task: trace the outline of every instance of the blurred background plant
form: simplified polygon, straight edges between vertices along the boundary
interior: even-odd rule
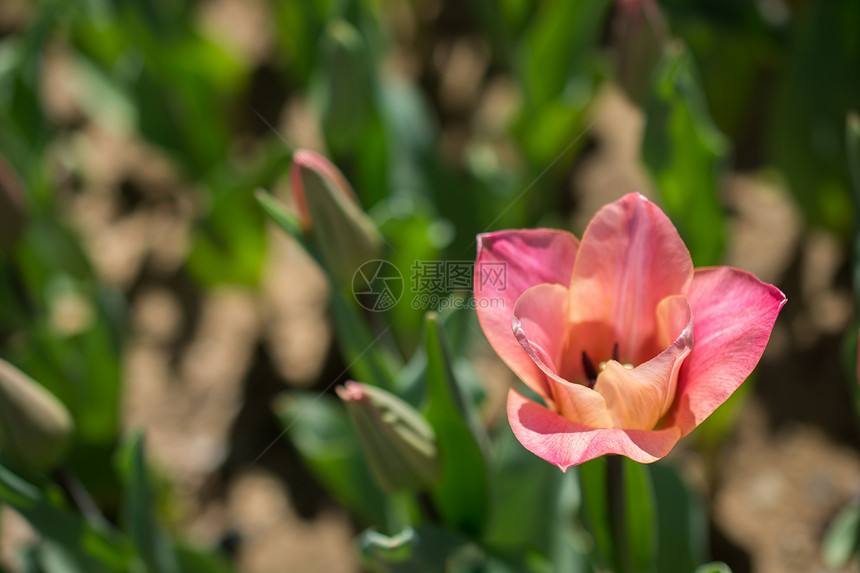
[[[761,0],[746,2],[674,0],[449,2],[392,0],[4,1],[0,7],[0,355],[15,371],[0,405],[2,435],[32,394],[61,420],[46,435],[72,436],[34,464],[16,450],[38,444],[0,441],[0,571],[419,571],[438,571],[444,547],[451,571],[586,570],[599,541],[582,532],[576,471],[563,475],[521,449],[509,433],[501,404],[512,378],[485,343],[470,310],[424,315],[468,296],[468,289],[423,280],[424,263],[472,261],[476,232],[537,225],[581,230],[599,206],[633,190],[659,202],[681,231],[697,265],[733,264],[779,286],[790,298],[755,377],[667,459],[649,469],[662,533],[649,557],[660,572],[688,571],[710,557],[729,563],[734,571],[802,571],[846,567],[858,548],[850,501],[860,493],[855,371],[856,344],[851,276],[856,214],[850,175],[860,173],[856,128],[846,130],[847,113],[860,107],[860,4],[852,0]],[[383,312],[365,312],[352,296],[355,286],[334,274],[298,223],[288,171],[297,148],[321,150],[344,173],[404,282],[401,300]],[[382,492],[334,388],[350,379],[383,388],[401,399],[392,409],[425,415],[440,449],[458,447],[461,471],[445,473],[414,498]],[[417,524],[430,506],[442,527]],[[268,211],[288,234],[265,222]]]

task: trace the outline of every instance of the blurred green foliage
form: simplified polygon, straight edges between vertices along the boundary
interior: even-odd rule
[[[372,571],[518,571],[587,570],[596,553],[612,552],[611,519],[591,510],[592,535],[584,532],[578,480],[603,482],[589,473],[563,475],[520,449],[505,425],[488,428],[478,419],[486,393],[470,364],[477,328],[472,312],[432,314],[407,300],[369,320],[285,206],[259,188],[279,190],[296,145],[317,145],[343,170],[389,247],[383,257],[400,269],[413,300],[463,301],[469,292],[408,284],[414,261],[471,261],[477,232],[540,225],[568,227],[580,193],[568,183],[594,142],[591,132],[607,84],[621,85],[646,117],[640,160],[649,172],[659,201],[678,226],[697,264],[719,263],[728,232],[721,190],[729,169],[775,172],[801,207],[804,225],[825,227],[849,244],[852,225],[849,154],[858,191],[857,126],[845,138],[845,114],[860,107],[860,5],[854,0],[741,2],[679,0],[589,1],[483,0],[469,4],[396,0],[260,1],[267,30],[251,31],[269,39],[261,52],[240,49],[203,20],[203,0],[22,1],[20,18],[0,19],[0,354],[64,402],[76,424],[74,446],[65,469],[108,518],[90,514],[62,487],[63,481],[0,459],[0,499],[23,515],[43,536],[21,559],[30,571],[71,571],[228,572],[231,566],[214,551],[198,552],[173,539],[171,524],[153,500],[170,493],[148,468],[141,436],[122,440],[123,352],[129,336],[126,297],[134,286],[108,281],[93,264],[91,247],[72,214],[76,198],[91,192],[88,167],[72,145],[96,128],[151,147],[171,165],[174,190],[194,205],[190,242],[179,265],[202,294],[225,284],[258,288],[267,256],[266,215],[320,263],[333,286],[331,308],[338,348],[352,378],[388,389],[423,410],[439,439],[442,480],[412,501],[388,499],[375,484],[342,407],[332,396],[287,392],[274,409],[311,474],[365,526],[377,526],[359,536],[359,554]],[[659,529],[690,533],[651,539],[641,523],[626,532],[637,543],[632,568],[687,572],[707,557],[701,502],[669,467],[630,470],[625,488]],[[856,507],[835,524],[826,553],[834,563],[856,549]],[[54,110],[47,63],[59,50],[71,76],[61,76],[73,113]],[[710,450],[724,433],[733,409],[714,419],[703,442]],[[689,528],[668,527],[667,514]],[[394,531],[405,516],[412,526]],[[700,571],[729,570],[717,563]],[[493,94],[506,105],[493,108]]]

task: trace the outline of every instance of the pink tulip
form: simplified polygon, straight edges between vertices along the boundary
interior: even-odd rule
[[[544,400],[542,405],[510,390],[507,409],[512,430],[524,447],[563,470],[604,454],[620,454],[646,464],[664,456],[732,394],[753,370],[764,350],[778,314],[786,299],[782,292],[745,271],[727,267],[693,269],[690,255],[673,224],[659,208],[641,195],[631,193],[601,209],[587,227],[581,242],[569,232],[545,229],[501,231],[479,235],[474,285],[479,320],[491,345],[517,376]]]

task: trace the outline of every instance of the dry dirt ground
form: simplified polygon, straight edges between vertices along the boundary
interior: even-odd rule
[[[59,47],[48,54],[46,104],[58,123],[74,121],[83,125],[57,146],[58,159],[74,157],[86,175],[79,192],[65,198],[69,222],[79,233],[101,279],[125,291],[131,310],[132,332],[125,349],[124,424],[146,431],[152,461],[171,483],[180,502],[174,513],[176,530],[196,544],[227,546],[243,573],[351,573],[360,571],[351,544],[355,526],[303,467],[271,413],[271,399],[288,388],[324,389],[343,367],[332,342],[324,278],[296,245],[272,230],[264,278],[258,291],[236,288],[202,291],[183,267],[199,195],[161,153],[131,136],[117,136],[82,118],[73,93],[62,93],[75,83]],[[821,534],[834,513],[860,491],[860,443],[839,349],[853,316],[846,253],[827,233],[805,229],[786,189],[762,173],[733,173],[722,181],[723,200],[731,216],[726,261],[781,287],[790,299],[726,443],[707,458],[682,450],[672,456],[710,502],[714,557],[732,563],[735,573],[826,572],[819,558]],[[651,185],[638,160],[643,117],[616,89],[608,87],[594,108],[593,145],[573,169],[569,182],[571,228],[580,231],[600,205],[632,190],[649,194]],[[511,106],[510,87],[501,80],[482,87],[466,81],[487,63],[480,44],[455,41],[437,53],[439,100],[453,108],[467,108],[479,100],[490,125]],[[201,18],[250,60],[262,59],[269,50],[265,13],[258,2],[219,1],[207,3]],[[300,146],[320,148],[319,134],[300,97],[281,102],[278,128]],[[501,414],[500,399],[513,379],[479,340],[475,351],[492,394],[486,417],[493,420]],[[26,527],[14,518],[3,516],[3,564],[9,563],[11,547],[28,538]],[[387,64],[401,73],[415,73],[415,54],[404,53]],[[443,138],[444,152],[454,156],[464,134],[456,129]],[[288,199],[286,184],[275,192]]]

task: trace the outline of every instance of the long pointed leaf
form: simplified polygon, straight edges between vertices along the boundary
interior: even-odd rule
[[[581,464],[578,468],[583,495],[584,503],[583,507],[586,526],[593,538],[595,547],[595,560],[609,570],[617,571],[615,546],[609,510],[609,495],[607,485],[607,464],[604,456]]]
[[[44,541],[53,544],[51,552],[61,556],[66,563],[73,564],[74,569],[69,570],[90,573],[118,573],[128,571],[132,556],[131,544],[117,532],[97,528],[80,517],[56,505],[43,490],[16,474],[4,460],[0,459],[0,500],[15,509],[37,530]]]
[[[452,370],[450,355],[443,331],[434,313],[428,313],[426,321],[426,340],[428,399],[426,416],[436,433],[441,465],[440,479],[431,489],[431,495],[443,522],[448,526],[469,534],[476,535],[482,531],[487,517],[488,503],[487,469],[482,450],[468,421],[465,402]]]
[[[655,563],[658,531],[653,489],[649,467],[626,458],[622,458],[624,474],[624,501],[626,525],[626,535],[633,571],[644,572],[655,571]]]
[[[126,446],[125,473],[124,523],[149,573],[181,573],[172,547],[156,519],[154,508],[156,504],[154,488],[150,482],[145,456],[143,435],[137,434],[132,436]]]
[[[703,562],[707,553],[707,518],[703,501],[670,466],[662,464],[653,464],[649,469],[653,480],[659,527],[657,569],[660,573],[686,573],[693,570],[696,565]]]
[[[697,266],[711,265],[719,263],[724,243],[723,217],[718,192],[719,179],[728,151],[727,141],[712,122],[691,54],[682,44],[672,44],[667,49],[655,73],[651,94],[646,106],[647,122],[642,145],[644,161],[654,179],[668,214],[676,222]]]

